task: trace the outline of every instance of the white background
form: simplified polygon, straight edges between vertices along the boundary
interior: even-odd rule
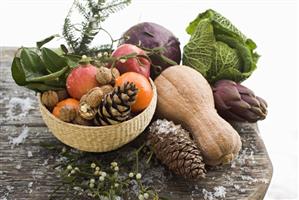
[[[258,64],[258,68],[249,79],[243,83],[258,95],[266,99],[269,105],[269,113],[266,120],[259,122],[260,131],[265,142],[274,166],[274,176],[267,194],[266,199],[298,199],[298,146],[298,92],[298,59],[298,15],[298,6],[295,0],[267,0],[238,1],[192,0],[133,0],[132,4],[120,12],[111,16],[103,25],[112,34],[114,38],[118,38],[129,27],[139,22],[148,21],[159,23],[172,31],[180,39],[182,46],[188,41],[189,37],[184,31],[188,23],[200,13],[211,7],[229,19],[246,35],[254,40],[258,46],[257,50],[261,57]],[[0,46],[34,46],[36,41],[56,33],[61,33],[64,18],[73,0],[0,0]],[[102,44],[105,38],[99,36],[94,43]],[[53,47],[62,41],[55,41]]]

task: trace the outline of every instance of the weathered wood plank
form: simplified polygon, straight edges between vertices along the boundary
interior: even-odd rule
[[[33,92],[17,86],[13,81],[10,74],[10,64],[12,59],[13,51],[2,50],[0,61],[0,97],[0,165],[0,199],[16,199],[21,200],[29,199],[33,200],[46,199],[53,189],[60,183],[58,178],[56,178],[55,171],[52,167],[56,162],[56,157],[40,146],[40,142],[53,142],[58,145],[61,143],[55,139],[44,124],[39,113],[35,96]],[[263,143],[258,133],[257,125],[245,123],[233,123],[234,126],[241,136],[243,144],[241,152],[238,158],[232,164],[208,169],[207,179],[196,182],[187,181],[172,175],[164,168],[160,166],[156,166],[151,169],[146,171],[146,176],[152,176],[151,179],[156,187],[161,188],[161,194],[166,197],[172,200],[180,200],[178,199],[191,200],[208,199],[208,196],[214,192],[215,187],[223,186],[226,192],[225,199],[231,200],[242,199],[254,200],[263,199],[272,177],[272,166]],[[32,107],[25,116],[17,115],[23,113],[18,106],[10,108],[9,103],[13,97],[24,98],[29,97],[32,101]],[[16,137],[23,131],[25,127],[28,127],[28,136],[23,144],[13,147],[9,142],[11,137]],[[32,157],[28,156],[28,152],[32,152]],[[223,199],[219,197],[216,198],[213,194],[214,199]],[[63,190],[59,194],[63,195]],[[160,170],[161,173],[155,173]]]
[[[202,190],[213,191],[214,187],[222,186],[226,188],[226,199],[255,199],[262,199],[265,193],[270,181],[272,173],[271,168],[271,164],[269,167],[269,160],[265,159],[267,156],[262,143],[258,135],[253,132],[255,127],[248,124],[242,126],[242,130],[238,131],[242,134],[243,148],[240,157],[231,165],[220,167],[210,169],[206,179],[196,183],[192,182],[188,182],[182,179],[175,177],[168,177],[167,173],[163,175],[165,180],[157,186],[163,188],[162,194],[172,199],[202,199],[203,195]],[[11,144],[9,144],[9,136],[15,137],[22,131],[23,127],[12,127],[2,126],[0,129],[0,141],[1,151],[0,156],[1,170],[3,173],[0,178],[1,182],[0,194],[7,192],[7,187],[10,186],[14,187],[14,192],[8,195],[12,199],[19,199],[21,193],[22,198],[27,199],[38,199],[42,196],[48,195],[59,183],[54,174],[54,170],[50,167],[55,164],[55,160],[54,156],[48,155],[46,150],[39,145],[42,142],[57,141],[45,127],[29,127],[29,135],[24,144],[11,149]],[[33,157],[28,158],[28,151],[32,151]],[[32,188],[27,187],[30,182],[34,182]],[[16,169],[18,165],[22,165],[20,169]],[[23,194],[23,191],[28,191],[28,193]],[[261,198],[257,198],[259,194]],[[33,191],[30,193],[30,188]],[[253,197],[249,198],[251,194]]]
[[[30,90],[20,86],[16,85],[11,75],[11,71],[10,67],[15,50],[15,48],[0,48],[0,122],[2,126],[18,125],[16,126],[27,124],[33,126],[45,126],[41,118],[40,119],[40,114],[38,109],[36,109],[38,107],[37,98],[34,92]],[[9,104],[12,97],[17,98],[23,99],[30,98],[31,105],[34,109],[30,109],[25,121],[24,119],[19,120],[17,115],[22,113],[22,110],[17,106],[13,107],[13,113],[8,112],[11,105],[13,104]]]

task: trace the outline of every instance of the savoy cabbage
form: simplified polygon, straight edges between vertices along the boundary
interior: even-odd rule
[[[199,14],[197,18],[190,23],[186,30],[191,36],[190,41],[184,46],[183,60],[183,64],[194,68],[202,74],[211,84],[218,80],[225,79],[234,80],[232,81],[240,82],[249,77],[256,68],[256,64],[259,56],[254,50],[256,49],[256,44],[244,35],[228,20],[215,11],[210,9],[203,13]]]

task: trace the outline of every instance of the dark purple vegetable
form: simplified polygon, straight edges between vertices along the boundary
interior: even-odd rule
[[[159,53],[153,53],[155,54],[150,53],[149,56],[151,58],[153,66],[151,68],[151,77],[154,78],[158,76],[164,69],[175,64],[179,64],[181,60],[181,56],[180,43],[176,37],[167,29],[160,25],[154,23],[148,22],[144,22],[136,25],[132,27],[123,34],[123,39],[120,44],[126,43],[136,45],[146,49],[151,49],[159,47],[164,47],[164,51]],[[177,63],[166,62],[167,58]]]
[[[233,81],[227,80],[221,80],[216,82],[213,86],[213,93],[215,102],[215,106],[218,112],[223,118],[227,120],[255,122],[259,120],[265,119],[267,112],[267,104],[264,99],[257,96],[249,89],[245,87],[240,84]]]

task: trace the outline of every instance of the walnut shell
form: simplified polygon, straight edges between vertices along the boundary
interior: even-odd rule
[[[59,101],[61,101],[69,97],[69,94],[68,94],[66,89],[64,89],[60,90],[56,91],[56,92],[58,96]]]
[[[86,102],[86,100],[87,94],[85,94],[81,97],[80,102]]]
[[[45,92],[42,94],[41,100],[44,105],[49,109],[52,110],[59,101],[59,99],[57,93],[54,91],[50,90]]]
[[[110,85],[108,84],[109,85],[104,85],[100,87],[101,91],[102,89],[103,95],[105,95],[113,91],[114,88]]]
[[[85,119],[84,118],[79,115],[81,114],[77,114],[76,118],[74,119],[73,123],[80,125],[89,126],[93,126],[93,124],[94,126],[93,121]]]
[[[76,118],[77,112],[75,108],[71,106],[66,105],[64,106],[60,109],[59,117],[62,121],[69,122],[73,121]]]
[[[91,120],[94,119],[95,115],[96,115],[97,109],[92,107],[88,104],[85,102],[81,102],[79,106],[79,115],[83,118],[87,120]]]
[[[109,84],[112,80],[112,73],[110,69],[105,67],[100,67],[97,71],[96,75],[96,79],[100,85],[104,85]]]
[[[117,68],[113,68],[111,69],[112,73],[112,82],[111,80],[110,84],[114,85],[115,81],[120,75],[120,73],[118,69]]]
[[[100,87],[96,87],[89,90],[87,94],[83,96],[83,99],[81,96],[80,103],[84,102],[86,103],[93,108],[94,108],[98,107],[101,102],[101,101],[104,96],[104,94],[101,88]]]

